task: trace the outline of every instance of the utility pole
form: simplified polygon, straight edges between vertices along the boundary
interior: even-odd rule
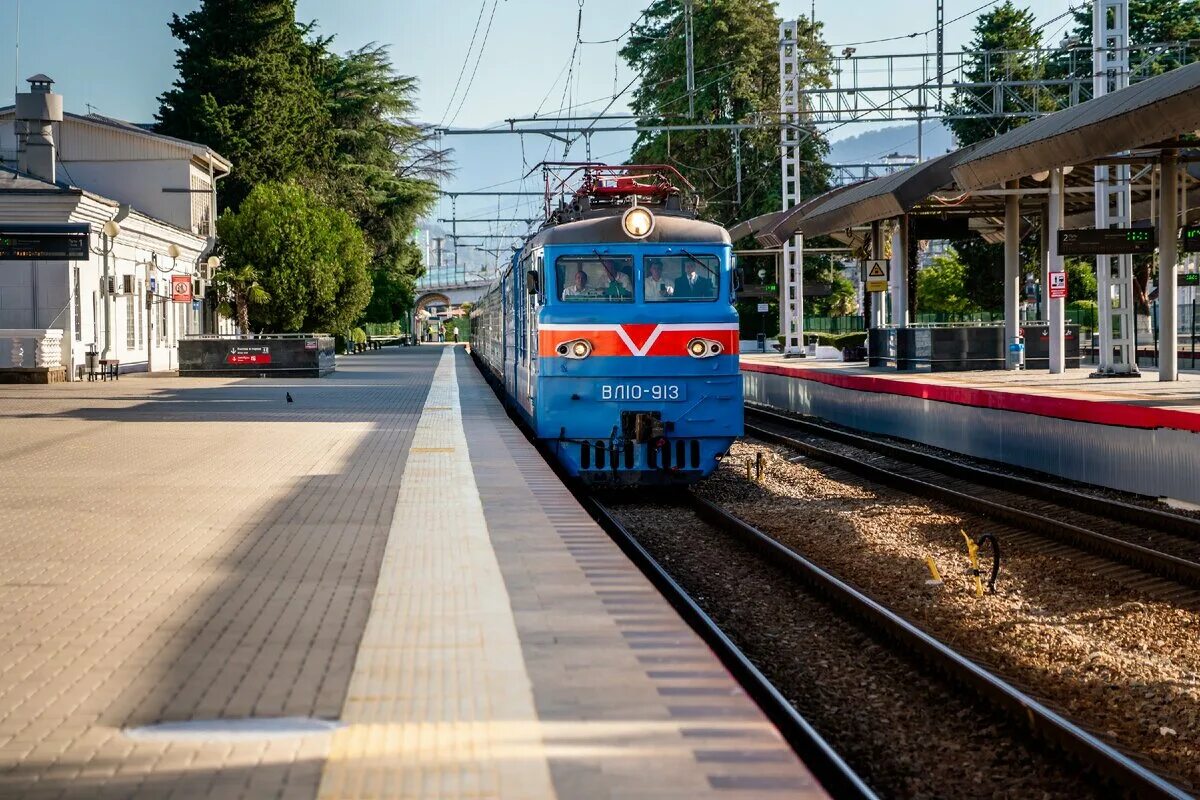
[[[695,116],[695,93],[694,60],[693,0],[683,0],[684,12],[684,22],[686,45],[686,84],[689,108],[688,116],[692,120]]]
[[[800,203],[800,172],[802,168],[800,149],[803,139],[799,131],[788,123],[798,122],[801,113],[800,82],[800,44],[798,37],[801,27],[801,20],[789,20],[780,23],[779,49],[781,178],[782,190],[782,209],[786,210]],[[778,278],[779,292],[779,316],[785,356],[798,356],[802,353],[804,320],[803,313],[803,236],[799,234],[783,244]]]

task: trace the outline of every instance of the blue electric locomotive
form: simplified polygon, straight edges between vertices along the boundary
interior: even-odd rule
[[[707,476],[743,429],[742,385],[738,364],[738,318],[733,302],[736,289],[730,239],[723,227],[697,219],[694,200],[673,182],[687,183],[670,167],[579,165],[583,185],[571,198],[563,197],[540,230],[527,241],[472,313],[472,350],[502,388],[507,399],[570,474],[590,484],[625,485],[686,484]]]

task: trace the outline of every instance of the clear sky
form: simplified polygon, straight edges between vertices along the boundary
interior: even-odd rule
[[[83,111],[87,102],[106,114],[137,121],[149,121],[156,107],[156,97],[173,79],[174,42],[166,27],[171,11],[183,13],[198,5],[198,0],[0,0],[0,98],[7,105],[14,82],[16,6],[21,6],[20,80],[38,71],[55,78],[70,110]],[[322,33],[337,35],[338,46],[347,49],[373,41],[390,44],[399,70],[420,77],[422,118],[440,122],[457,82],[482,3],[485,9],[475,48],[488,22],[493,0],[299,0],[299,17],[318,20]],[[460,89],[470,87],[455,124],[478,127],[536,110],[545,98],[544,111],[561,106],[564,83],[559,76],[570,55],[580,8],[577,0],[496,0],[496,11],[474,81],[469,81],[476,59],[469,62]],[[815,0],[816,15],[826,23],[826,40],[835,45],[926,30],[934,25],[935,0]],[[583,45],[582,67],[576,74],[571,96],[577,101],[609,97],[632,76],[615,58],[616,44]],[[582,10],[582,39],[610,39],[625,31],[649,0],[585,0]],[[926,36],[859,47],[859,53],[916,51],[925,48]],[[1025,0],[1042,21],[1066,11],[1068,0]],[[962,46],[969,36],[973,15],[948,27],[947,48]],[[946,0],[947,20],[980,6],[985,0]],[[780,14],[809,14],[810,0],[785,0],[779,4]],[[1061,26],[1057,23],[1046,28],[1049,35]]]
[[[336,35],[335,47],[349,50],[373,41],[390,45],[397,70],[420,78],[420,119],[471,127],[492,125],[509,117],[551,112],[565,104],[581,103],[580,112],[599,113],[617,89],[625,87],[633,76],[615,56],[620,44],[584,44],[568,95],[564,93],[564,70],[570,58],[581,11],[579,0],[299,0],[299,18],[318,21],[321,33]],[[137,122],[150,121],[157,107],[157,96],[174,80],[174,42],[166,26],[172,12],[184,13],[198,6],[200,0],[0,0],[0,105],[10,104],[15,80],[41,71],[54,78],[68,110],[83,113],[89,103],[99,112]],[[932,35],[905,36],[935,25],[935,0],[815,0],[816,16],[825,23],[826,40],[838,51],[846,44],[902,35],[902,40],[856,45],[859,54],[922,51],[935,45]],[[525,153],[516,137],[449,138],[445,144],[457,148],[458,175],[449,188],[472,189],[520,177],[523,163],[536,163],[546,152],[546,141],[526,136]],[[583,0],[581,36],[584,41],[612,39],[626,31],[650,0]],[[946,0],[947,50],[965,46],[981,0]],[[458,216],[532,215],[536,202],[466,201],[458,206]],[[1023,0],[1043,22],[1066,12],[1068,0]],[[594,143],[597,157],[627,147],[631,137],[615,134]],[[807,15],[814,9],[811,0],[784,0],[778,4],[780,15]],[[17,6],[20,10],[20,75],[14,75]],[[1046,27],[1047,41],[1058,42],[1066,18]],[[852,124],[835,132],[834,139],[863,130]],[[490,21],[483,58],[476,59]],[[610,113],[627,110],[619,99]],[[470,59],[466,60],[473,32],[476,40]],[[447,203],[437,216],[450,216]]]

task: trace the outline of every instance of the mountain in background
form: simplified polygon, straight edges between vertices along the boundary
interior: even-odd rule
[[[867,163],[878,162],[895,153],[905,156],[915,156],[917,152],[917,123],[912,123],[869,130],[831,143],[829,159],[831,163]],[[956,146],[951,132],[939,121],[932,120],[922,124],[922,155],[926,159],[943,154]]]

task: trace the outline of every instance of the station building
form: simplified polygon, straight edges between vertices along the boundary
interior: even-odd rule
[[[205,146],[158,134],[148,128],[95,114],[79,115],[62,112],[62,97],[51,91],[52,80],[42,74],[29,78],[30,92],[18,94],[16,105],[0,109],[0,295],[0,380],[42,382],[82,378],[89,351],[115,362],[120,372],[176,369],[178,340],[185,335],[232,331],[232,321],[221,319],[206,298],[211,270],[206,261],[214,253],[218,181],[230,173],[232,164]],[[184,275],[191,281],[191,300],[178,290]]]

